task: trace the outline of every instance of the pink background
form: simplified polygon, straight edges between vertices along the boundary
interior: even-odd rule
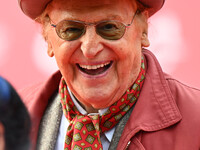
[[[200,3],[198,0],[167,0],[162,10],[160,11],[149,20],[149,36],[151,44],[150,50],[153,51],[161,63],[163,70],[172,75],[184,83],[188,84],[195,87],[200,88],[200,70],[199,72],[200,64],[200,58],[199,60],[200,53],[199,48],[200,42],[199,38],[200,34],[200,17],[199,19],[200,9],[199,7]],[[0,1],[0,75],[4,77],[12,83],[16,89],[22,88],[34,83],[45,80],[49,75],[57,69],[54,58],[49,58],[46,53],[47,46],[40,35],[40,28],[30,19],[23,14],[19,8],[17,0],[9,1]]]

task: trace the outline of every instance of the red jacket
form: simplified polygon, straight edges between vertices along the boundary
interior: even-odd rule
[[[147,62],[147,67],[146,78],[139,98],[122,134],[119,142],[117,150],[122,150],[127,148],[131,150],[200,150],[200,144],[200,90],[187,86],[165,74],[163,72],[156,58],[150,51],[144,50],[143,52]],[[31,115],[33,125],[32,130],[32,137],[33,143],[35,145],[40,121],[46,107],[51,96],[57,91],[61,75],[58,71],[47,82],[33,86],[22,91],[21,95]]]

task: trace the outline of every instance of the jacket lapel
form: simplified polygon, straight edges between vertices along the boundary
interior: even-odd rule
[[[143,53],[144,54],[146,59],[146,63],[148,66],[145,80],[140,96],[130,117],[125,127],[122,135],[119,142],[118,146],[118,150],[120,150],[125,149],[125,148],[132,137],[141,130],[146,131],[155,131],[163,129],[175,124],[180,121],[182,117],[179,111],[175,101],[173,97],[172,96],[170,89],[166,81],[163,73],[161,68],[154,55],[150,52],[145,50]]]

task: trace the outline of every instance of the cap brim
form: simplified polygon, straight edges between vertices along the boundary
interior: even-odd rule
[[[163,7],[165,0],[137,0],[139,1],[146,7],[149,13],[149,16],[151,16]]]
[[[24,13],[25,14],[32,19],[34,19],[38,17],[45,9],[49,2],[53,1],[51,0],[18,0],[18,2],[21,8]],[[148,8],[147,10],[149,11],[149,16],[151,16],[159,10],[161,9],[165,1],[166,0],[139,0],[144,6]]]

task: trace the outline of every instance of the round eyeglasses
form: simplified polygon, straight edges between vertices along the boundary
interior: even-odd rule
[[[137,10],[134,15],[132,19],[130,24],[125,24],[121,22],[112,20],[102,21],[94,23],[88,23],[80,21],[70,20],[64,20],[55,25],[56,24],[51,24],[51,26],[55,27],[57,35],[62,39],[67,41],[71,41],[76,40],[85,34],[87,25],[88,26],[95,26],[96,32],[99,35],[103,38],[109,40],[118,40],[123,37],[127,27],[131,26],[135,17],[138,12],[138,10]]]

